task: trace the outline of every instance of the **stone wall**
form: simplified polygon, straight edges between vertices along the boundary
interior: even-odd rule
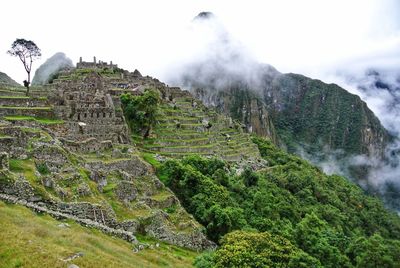
[[[86,168],[92,171],[108,173],[116,170],[123,171],[129,174],[134,177],[138,177],[146,175],[151,173],[152,169],[150,165],[144,162],[137,156],[132,156],[132,159],[125,159],[105,162],[103,161],[97,161],[89,162],[85,164],[85,168]]]
[[[26,149],[28,144],[28,139],[34,137],[39,138],[40,134],[32,132],[27,132],[23,131],[20,127],[8,126],[0,128],[0,134],[3,137],[0,137],[0,152],[7,152],[11,157],[16,158],[22,158],[27,157],[27,153]]]
[[[82,57],[80,57],[80,61],[77,63],[76,68],[80,69],[81,68],[88,68],[92,69],[97,68],[101,69],[105,68],[114,69],[112,68],[117,68],[118,66],[117,64],[113,64],[112,61],[108,64],[107,62],[99,61],[97,62],[95,56],[93,62],[88,62],[82,61]]]
[[[39,118],[55,118],[55,115],[53,110],[49,108],[48,110],[46,106],[44,109],[32,107],[0,107],[0,116],[12,116],[16,115],[21,116],[31,116]]]
[[[0,199],[5,201],[11,203],[22,205],[27,207],[37,212],[46,213],[58,219],[71,219],[85,226],[94,228],[99,229],[104,232],[111,235],[119,237],[129,242],[137,244],[138,242],[136,238],[132,232],[128,231],[118,228],[118,229],[110,227],[97,221],[86,218],[81,218],[78,216],[67,213],[72,211],[70,210],[64,209],[65,212],[62,212],[46,207],[44,203],[34,203],[24,199],[9,195],[5,194],[0,194]],[[79,207],[78,205],[74,208]]]
[[[46,144],[38,147],[33,150],[32,155],[32,156],[35,160],[36,164],[44,164],[48,167],[50,171],[54,172],[58,172],[61,168],[69,162],[68,156],[66,151],[60,147],[58,146],[50,146]]]
[[[0,98],[0,106],[14,106],[23,107],[43,107],[48,106],[47,101],[46,99],[34,98]]]
[[[76,142],[63,139],[62,141],[65,147],[72,152],[81,152],[88,153],[97,152],[105,150],[110,149],[113,147],[112,141],[110,140],[99,141],[95,138],[89,138],[89,139],[82,141]]]
[[[126,124],[119,102],[115,104],[112,96],[108,93],[110,86],[103,77],[95,72],[89,74],[84,78],[79,80],[63,81],[58,81],[55,86],[56,90],[56,96],[53,100],[56,107],[55,111],[58,117],[66,121],[65,126],[65,131],[61,131],[55,134],[60,137],[70,141],[79,142],[82,144],[71,145],[72,150],[76,150],[83,149],[83,152],[90,152],[98,148],[102,148],[102,141],[111,141],[115,143],[129,143],[129,130]],[[91,138],[96,138],[98,142],[91,142],[90,146],[86,141]],[[99,146],[92,146],[96,144]]]

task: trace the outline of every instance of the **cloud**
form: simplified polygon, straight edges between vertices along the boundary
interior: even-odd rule
[[[399,39],[395,36],[387,38],[381,37],[385,42],[374,44],[370,43],[368,49],[348,59],[341,61],[336,61],[310,72],[313,78],[319,78],[327,82],[335,82],[352,93],[359,95],[375,113],[382,123],[396,138],[385,150],[384,157],[376,155],[347,155],[341,150],[331,150],[326,148],[317,155],[307,154],[303,148],[298,148],[298,154],[319,166],[328,174],[339,174],[353,179],[356,173],[363,173],[364,178],[357,181],[361,186],[370,191],[377,191],[385,197],[389,184],[398,187],[397,195],[385,199],[387,203],[392,203],[393,199],[400,200],[399,136],[400,132],[400,72],[397,71],[400,66],[400,62],[392,59],[400,59],[400,52],[396,47]],[[233,85],[240,85],[255,89],[263,89],[266,74],[273,76],[278,73],[273,67],[261,64],[257,58],[240,42],[232,36],[218,18],[210,15],[197,17],[193,22],[181,44],[184,52],[183,57],[177,57],[173,66],[167,74],[168,82],[182,86],[189,89],[199,87],[208,88],[207,100],[213,100],[214,90],[223,90]],[[400,204],[395,208],[400,209]]]

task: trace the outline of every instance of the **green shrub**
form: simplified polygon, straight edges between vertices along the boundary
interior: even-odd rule
[[[140,134],[144,137],[148,137],[152,128],[156,122],[156,116],[158,112],[160,100],[160,96],[158,91],[154,89],[147,89],[143,94],[139,96],[135,96],[131,94],[122,94],[120,98],[121,98],[122,106],[124,113],[133,131]]]
[[[40,163],[36,165],[36,168],[40,174],[45,175],[49,174],[50,172],[50,171],[47,165],[45,164],[47,163]]]
[[[213,262],[214,256],[214,252],[210,251],[205,251],[200,255],[195,258],[193,265],[197,268],[210,268],[214,267],[214,260]]]

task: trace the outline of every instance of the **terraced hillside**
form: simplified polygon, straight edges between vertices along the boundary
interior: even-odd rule
[[[207,108],[199,101],[188,95],[175,98],[173,101],[163,101],[160,106],[156,124],[153,134],[150,138],[144,140],[138,136],[134,137],[137,144],[147,152],[156,153],[164,156],[173,157],[182,157],[195,154],[205,156],[218,156],[229,161],[235,161],[252,158],[259,158],[259,153],[257,147],[250,139],[249,135],[243,131],[241,124],[235,122],[228,117],[218,114],[213,110]]]
[[[194,249],[213,247],[202,232],[202,227],[183,209],[175,195],[158,180],[150,166],[141,159],[136,148],[132,144],[107,141],[97,142],[96,138],[89,139],[92,143],[78,143],[83,147],[72,147],[60,137],[61,131],[68,127],[65,121],[60,119],[54,111],[56,103],[42,95],[44,89],[32,90],[36,97],[24,96],[25,92],[9,88],[7,94],[0,97],[0,190],[1,198],[13,202],[22,202],[35,210],[44,211],[54,216],[71,218],[77,221],[103,230],[107,230],[127,240],[135,240],[135,235],[143,235],[173,244]]]

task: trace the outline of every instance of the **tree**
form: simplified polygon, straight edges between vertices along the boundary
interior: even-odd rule
[[[274,235],[267,232],[262,233],[241,231],[234,231],[224,236],[221,240],[221,247],[219,247],[215,253],[214,258],[215,267],[250,267],[248,268],[269,267],[322,267],[318,260],[299,249],[288,240],[278,235]]]
[[[391,248],[393,242],[389,240],[385,240],[382,236],[377,233],[368,238],[362,237],[355,239],[353,243],[348,248],[347,252],[353,259],[353,263],[355,267],[377,268],[378,267],[399,267],[400,263],[394,259],[398,256],[398,249]]]
[[[37,45],[32,41],[23,39],[17,39],[12,43],[11,48],[7,53],[11,55],[12,56],[19,57],[19,58],[23,64],[26,72],[27,72],[28,76],[27,80],[24,80],[24,85],[27,89],[27,93],[25,94],[29,95],[30,77],[32,66],[33,61],[41,56],[41,52]]]
[[[147,138],[150,134],[152,127],[156,122],[156,118],[158,110],[158,106],[160,102],[160,97],[158,91],[154,89],[147,89],[142,95],[138,96],[134,96],[130,94],[125,94],[121,95],[122,107],[125,115],[129,121],[131,126],[135,132],[140,132],[143,138]]]

